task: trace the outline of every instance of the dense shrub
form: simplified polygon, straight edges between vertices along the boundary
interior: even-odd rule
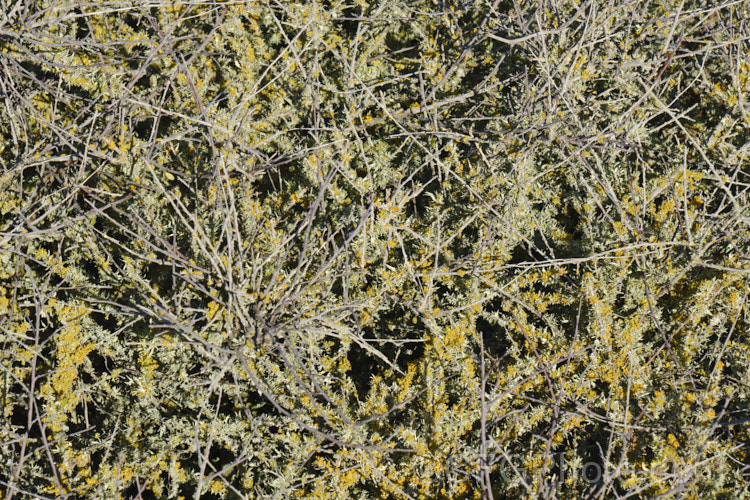
[[[356,2],[235,1],[31,2],[3,0],[0,24],[0,158],[3,170],[0,182],[0,491],[5,498],[656,498],[748,498],[748,274],[750,267],[748,142],[750,67],[749,2],[619,0],[608,5],[573,0]]]

